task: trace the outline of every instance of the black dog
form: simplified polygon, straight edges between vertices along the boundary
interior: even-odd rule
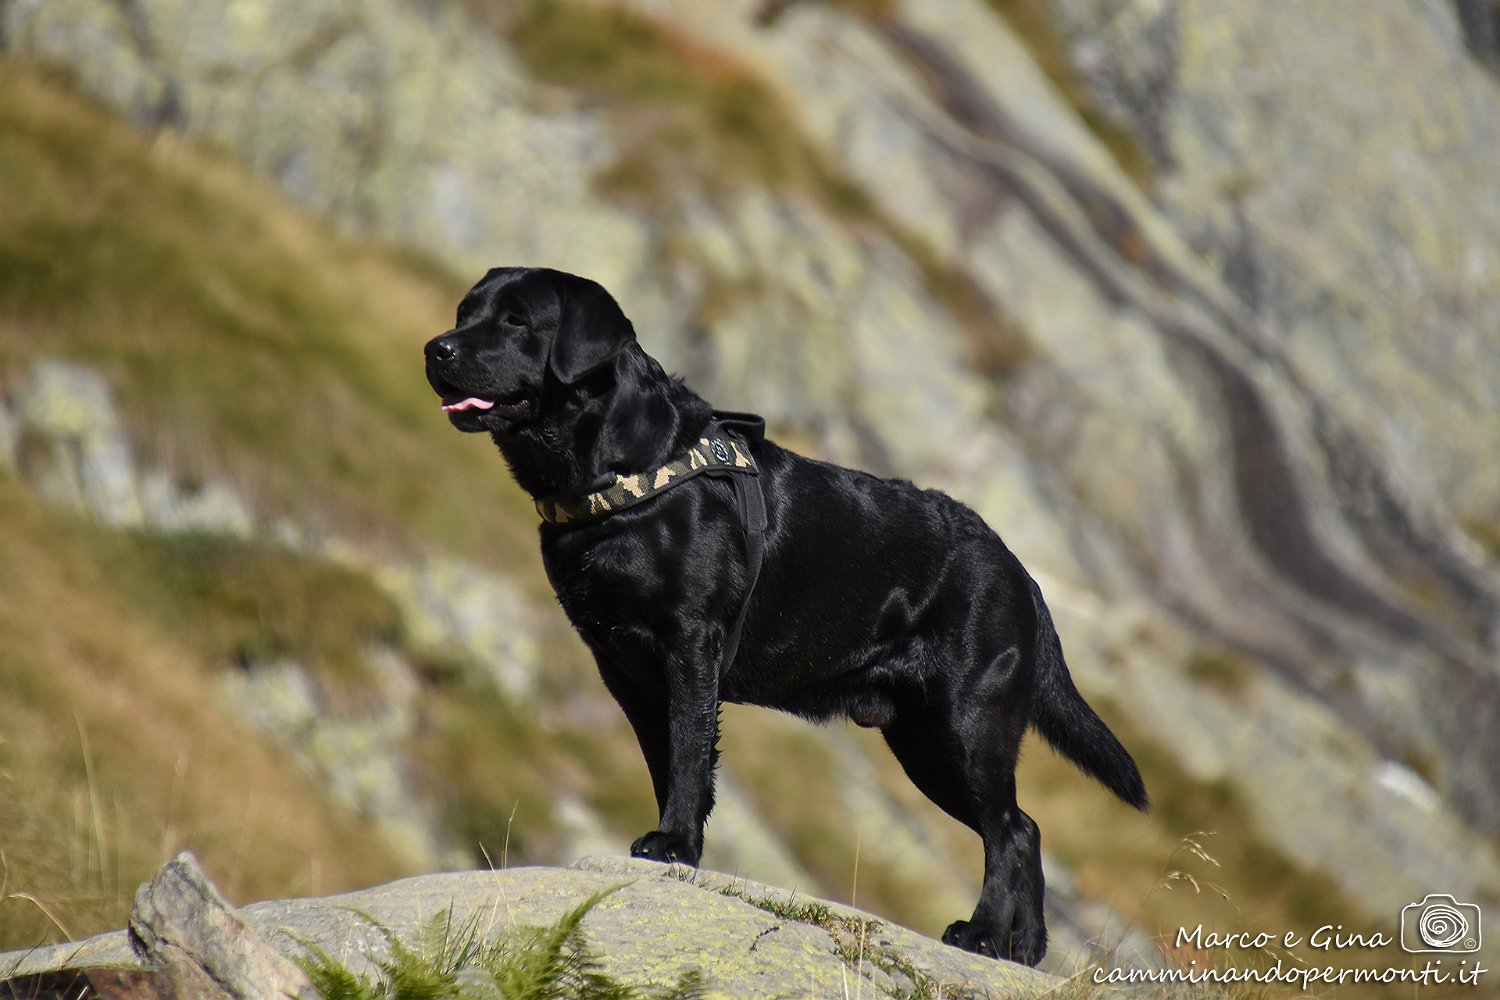
[[[819,721],[842,715],[880,731],[911,779],[937,805],[981,835],[986,865],[982,893],[972,918],[952,923],[942,939],[969,951],[1036,964],[1046,947],[1038,827],[1016,804],[1014,768],[1027,724],[1128,803],[1146,809],[1146,792],[1132,758],[1075,690],[1041,591],[1011,552],[974,511],[944,494],[805,458],[760,439],[743,421],[724,420],[640,348],[632,326],[611,296],[593,281],[547,269],[494,268],[463,298],[454,329],[426,344],[426,373],[456,428],[490,432],[519,483],[540,502],[542,559],[556,594],[638,737],[660,808],[659,828],[632,844],[633,856],[696,865],[713,796],[719,702],[767,705]]]

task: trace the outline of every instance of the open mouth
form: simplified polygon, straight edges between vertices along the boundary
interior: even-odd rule
[[[439,385],[442,411],[451,417],[458,418],[464,417],[473,418],[494,415],[511,421],[528,416],[531,412],[531,401],[527,393],[523,391],[506,396],[493,396],[478,394],[448,385]]]

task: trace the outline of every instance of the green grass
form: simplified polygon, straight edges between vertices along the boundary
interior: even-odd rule
[[[1208,688],[1235,699],[1243,701],[1249,691],[1256,669],[1255,665],[1243,655],[1229,649],[1213,647],[1199,649],[1190,654],[1184,668],[1189,677]]]
[[[323,681],[355,688],[368,679],[365,670],[367,652],[376,645],[399,645],[402,625],[396,607],[367,575],[269,544],[208,535],[162,536],[89,527],[78,529],[97,559],[104,576],[139,617],[191,642],[198,661],[213,667],[293,658],[311,668]]]
[[[1465,522],[1463,526],[1467,534],[1477,542],[1492,559],[1500,559],[1500,518],[1482,520],[1475,518]]]
[[[775,715],[762,708],[725,706],[721,742],[726,763],[739,778],[756,811],[813,878],[823,894],[838,899],[849,899],[862,908],[933,935],[959,916],[935,905],[921,874],[882,860],[877,851],[862,850],[862,838],[880,837],[880,831],[846,810],[843,785],[850,779],[818,729],[808,722]],[[877,733],[850,728],[848,735],[880,769],[894,769],[895,775],[881,787],[896,805],[946,826],[950,821],[910,783]],[[977,855],[978,840],[961,827],[950,854],[940,862],[964,870]],[[788,774],[797,774],[798,795],[786,794]],[[978,868],[972,872],[977,896]]]
[[[503,866],[561,857],[565,847],[554,803],[568,795],[592,810],[623,852],[634,837],[657,826],[658,817],[650,780],[634,738],[618,709],[602,694],[579,703],[577,716],[565,700],[545,699],[556,707],[515,704],[491,688],[457,673],[431,674],[424,700],[425,722],[410,748],[425,777],[423,784],[437,791],[445,826],[471,849],[476,866]],[[579,683],[598,685],[597,678],[579,677]]]
[[[423,784],[437,791],[445,827],[471,851],[475,866],[515,864],[516,860],[555,856],[560,847],[552,806],[560,789],[554,775],[559,762],[555,738],[539,722],[534,712],[510,703],[493,689],[460,679],[431,688],[425,701],[426,722],[410,748],[424,776]]]
[[[852,884],[854,847],[848,820],[841,805],[840,775],[837,760],[810,725],[764,716],[764,710],[729,706],[724,713],[721,742],[725,759],[731,762],[736,775],[740,777],[758,813],[784,841],[798,859],[828,892],[843,890]],[[868,868],[860,873],[867,884],[869,905],[897,903],[898,899],[884,898],[875,892]],[[783,794],[788,774],[797,774],[800,795],[795,797]],[[821,808],[809,808],[809,803],[822,803]]]
[[[684,188],[719,201],[752,186],[797,193],[848,215],[867,213],[870,203],[864,192],[841,176],[798,131],[781,95],[731,55],[708,48],[669,26],[619,7],[557,0],[530,0],[504,31],[535,78],[565,88],[590,105],[608,109],[622,150],[619,159],[599,178],[604,192],[658,214],[673,204]]]
[[[403,942],[387,928],[373,924],[385,941],[390,954],[377,960],[374,975],[358,976],[315,945],[307,945],[308,955],[299,962],[323,1000],[687,1000],[705,995],[703,976],[693,971],[683,976],[675,987],[648,992],[607,975],[586,942],[582,921],[595,906],[621,886],[594,894],[549,927],[514,929],[487,943],[476,920],[455,925],[451,912],[436,913],[419,932],[415,942]]]

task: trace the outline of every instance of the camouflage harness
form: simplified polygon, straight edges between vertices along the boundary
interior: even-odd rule
[[[758,476],[758,467],[750,453],[749,445],[726,432],[723,422],[717,418],[705,431],[703,436],[683,454],[652,472],[618,475],[613,484],[591,492],[545,498],[534,502],[538,513],[548,523],[563,525],[595,519],[648,501],[666,490],[700,474],[738,474]]]
[[[653,471],[628,475],[617,475],[614,483],[590,492],[556,496],[535,500],[536,510],[543,520],[554,525],[566,526],[592,521],[650,500],[669,489],[701,474],[729,477],[734,485],[738,510],[745,534],[749,585],[743,605],[724,643],[720,674],[725,674],[734,661],[752,593],[758,580],[764,553],[764,534],[767,524],[766,506],[751,443],[764,437],[764,419],[754,414],[714,411],[713,419],[695,445],[690,446],[686,452]]]

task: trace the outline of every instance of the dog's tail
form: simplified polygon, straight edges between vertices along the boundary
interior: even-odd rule
[[[1031,587],[1037,614],[1037,683],[1032,711],[1032,724],[1050,745],[1129,804],[1144,812],[1149,808],[1148,796],[1138,768],[1128,752],[1078,692],[1065,663],[1060,641],[1040,590],[1033,580]]]

